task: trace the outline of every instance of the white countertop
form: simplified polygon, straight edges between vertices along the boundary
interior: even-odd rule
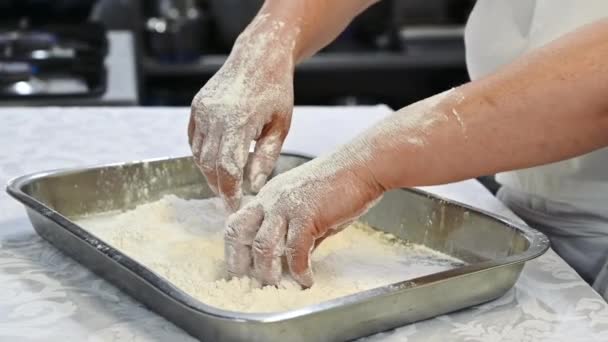
[[[150,311],[64,255],[38,237],[33,230],[21,205],[2,192],[0,198],[0,341],[30,340],[41,341],[189,341],[193,339],[171,323]],[[0,112],[0,183],[5,184],[12,177],[41,170],[169,156],[189,155],[186,136],[188,108],[28,108],[2,108]],[[504,296],[492,302],[369,337],[368,341],[608,341],[608,305],[552,250],[541,257],[527,264],[516,286]],[[384,106],[373,107],[319,108],[298,108],[294,116],[291,133],[285,145],[286,150],[308,154],[319,154],[346,140],[389,112]],[[478,183],[473,180],[426,189],[432,192],[517,220],[515,216]]]

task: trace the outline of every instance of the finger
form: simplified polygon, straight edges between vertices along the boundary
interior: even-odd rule
[[[311,267],[310,256],[314,246],[314,242],[316,238],[313,233],[314,229],[313,223],[305,222],[301,220],[290,220],[286,242],[285,253],[290,272],[293,278],[301,285],[306,288],[311,287],[313,283],[313,273]]]
[[[191,110],[191,114],[189,118],[188,126],[187,130],[188,138],[188,142],[191,148],[192,153],[194,157],[195,162],[198,166],[199,163],[201,150],[203,142],[203,135],[201,131],[197,127],[195,118],[194,114],[195,110],[193,107]]]
[[[261,207],[252,207],[247,207],[232,215],[227,220],[224,239],[225,245],[225,258],[227,265],[227,271],[230,276],[243,276],[248,274],[252,262],[251,247],[257,232],[262,222],[263,214]]]
[[[219,194],[218,189],[218,185],[217,168],[216,168],[221,138],[221,133],[216,129],[208,129],[204,142],[201,142],[202,145],[198,164],[207,181],[208,184],[212,191],[217,195]]]
[[[285,219],[277,215],[270,215],[265,217],[261,226],[255,237],[252,250],[254,265],[254,269],[256,278],[266,285],[275,285],[281,280],[282,266],[281,257],[283,254],[285,244],[286,224]]]
[[[195,130],[194,111],[194,109],[192,109],[188,124],[187,132],[188,136],[188,141],[190,146],[192,146],[193,141],[193,137]]]
[[[242,189],[243,169],[246,163],[250,146],[253,136],[250,130],[242,129],[225,132],[221,144],[217,166],[217,181],[219,192],[227,206],[233,211],[239,210],[242,195]]]
[[[201,134],[198,129],[194,129],[190,143],[192,154],[197,165],[198,165],[201,157],[201,151],[204,140],[202,132]]]
[[[254,151],[247,165],[247,177],[250,184],[252,192],[257,193],[262,188],[272,171],[281,151],[282,146],[287,134],[289,127],[289,118],[279,121],[275,121],[266,126],[259,138],[257,139]]]

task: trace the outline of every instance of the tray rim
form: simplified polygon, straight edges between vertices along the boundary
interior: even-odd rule
[[[109,168],[190,158],[190,156],[174,157],[170,156],[132,161],[96,164],[91,166],[62,168],[31,173],[11,179],[6,186],[7,193],[26,207],[49,219],[75,237],[109,258],[119,266],[150,285],[163,295],[168,297],[180,305],[204,315],[214,316],[215,318],[248,323],[274,323],[315,314],[336,308],[366,302],[376,297],[392,295],[402,291],[407,291],[418,287],[429,286],[444,280],[467,276],[476,273],[523,263],[541,256],[549,249],[550,244],[548,238],[542,233],[522,223],[516,222],[497,214],[415,188],[406,188],[391,190],[411,192],[480,214],[520,232],[529,242],[529,248],[521,253],[502,258],[490,260],[398,282],[295,309],[286,311],[262,313],[251,313],[226,310],[206,304],[189,295],[161,276],[73,222],[69,219],[21,190],[29,184],[43,178],[65,176],[72,174]],[[282,152],[280,156],[286,156],[307,159],[313,158],[301,153]]]

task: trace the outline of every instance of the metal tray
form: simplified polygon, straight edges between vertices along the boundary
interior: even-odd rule
[[[389,192],[362,220],[372,226],[393,234],[400,238],[422,244],[466,261],[466,266],[381,287],[295,310],[273,313],[244,313],[221,310],[194,299],[153,272],[73,223],[72,219],[86,214],[134,208],[138,204],[160,199],[164,194],[174,194],[183,198],[204,198],[212,195],[190,157],[185,157],[36,173],[11,180],[6,191],[24,204],[37,233],[70,256],[199,339],[207,341],[332,341],[352,339],[485,302],[499,297],[514,285],[526,261],[541,256],[550,244],[544,235],[528,227],[507,221],[488,213],[416,190],[397,190]],[[275,172],[280,173],[306,162],[308,158],[284,153],[279,160]]]

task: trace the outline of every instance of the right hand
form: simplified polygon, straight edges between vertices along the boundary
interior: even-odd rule
[[[237,212],[229,217],[226,224],[225,239],[225,256],[228,272],[231,276],[239,276],[252,275],[264,284],[276,285],[281,279],[283,255],[294,280],[304,287],[310,287],[313,283],[313,273],[311,265],[311,253],[324,239],[339,232],[358,217],[366,212],[380,197],[385,189],[377,181],[369,166],[374,162],[373,155],[367,155],[358,148],[350,148],[346,144],[342,149],[330,155],[318,158],[274,178],[262,189],[258,195]]]
[[[229,58],[219,71],[209,80],[193,99],[188,131],[189,140],[195,162],[203,173],[211,189],[222,198],[229,209],[235,212],[240,206],[243,178],[248,179],[252,192],[258,192],[270,174],[280,153],[283,142],[289,130],[293,106],[293,74],[294,70],[291,52],[282,48],[280,43],[272,39],[267,39],[269,46],[261,46],[254,41],[237,42]],[[255,150],[249,155],[251,141],[256,141]]]

